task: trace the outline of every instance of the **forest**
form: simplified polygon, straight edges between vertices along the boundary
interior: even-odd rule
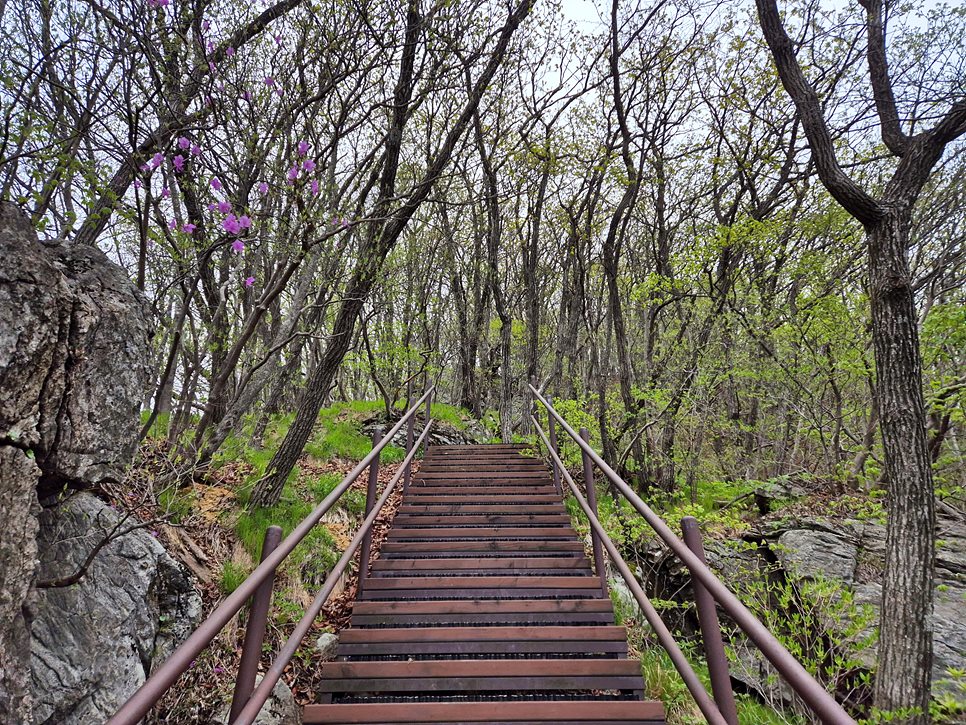
[[[233,541],[259,540],[272,512],[291,511],[307,479],[332,474],[331,461],[362,459],[369,421],[392,421],[431,384],[442,422],[486,440],[540,445],[531,421],[533,383],[648,503],[674,523],[684,514],[698,517],[711,539],[742,539],[765,489],[782,515],[872,521],[885,527],[882,562],[873,578],[883,586],[877,655],[864,682],[854,666],[816,664],[865,722],[952,723],[966,712],[966,668],[948,673],[953,688],[936,688],[932,616],[934,593],[952,585],[961,607],[966,593],[966,564],[940,585],[935,558],[948,539],[942,527],[966,524],[966,144],[966,5],[940,2],[777,0],[127,0],[0,0],[0,200],[21,210],[46,247],[95,247],[124,272],[143,301],[149,339],[136,419],[126,434],[138,439],[133,466],[98,490],[149,528],[193,531],[207,489],[235,497],[222,553],[212,557],[206,607],[252,568],[257,541],[240,560]],[[601,504],[627,559],[656,570],[652,542],[607,492]],[[778,722],[804,722],[794,703],[759,695]],[[0,371],[0,407],[17,397],[19,381]],[[564,459],[579,472],[579,450],[564,446]],[[812,591],[829,611],[842,599]],[[3,254],[9,284],[20,262]],[[3,418],[0,441],[18,440]],[[773,722],[756,709],[746,722]]]

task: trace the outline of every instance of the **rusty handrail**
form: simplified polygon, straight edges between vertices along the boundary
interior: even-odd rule
[[[311,531],[358,477],[380,454],[406,422],[415,415],[424,402],[430,399],[435,387],[430,387],[386,434],[380,444],[372,449],[286,538],[253,571],[164,662],[121,707],[106,725],[136,725],[188,668],[197,655],[204,650],[240,610],[265,580],[272,576],[280,564]],[[419,445],[414,445],[400,468],[400,472],[410,465]],[[432,421],[427,409],[427,425],[422,436],[427,435]],[[261,684],[253,694],[249,704],[262,692]],[[239,718],[249,711],[246,706]],[[264,698],[255,713],[264,705]]]
[[[434,421],[430,419],[426,424],[420,436],[372,509],[347,547],[341,558],[333,568],[319,592],[280,650],[246,705],[231,725],[251,725],[270,696],[275,685],[281,677],[285,668],[293,657],[353,556],[372,527],[378,515],[401,479],[404,471],[411,462],[417,451],[419,446],[427,437]],[[360,561],[360,573],[369,563]]]
[[[833,725],[857,725],[855,721],[844,709],[775,637],[690,549],[670,528],[590,446],[572,428],[531,383],[530,389],[564,431],[584,452],[641,515],[656,533],[688,568],[693,578],[699,581],[737,625],[750,639],[803,701],[826,723]]]
[[[661,644],[667,652],[706,719],[711,725],[729,725],[722,715],[714,701],[703,685],[667,627],[599,521],[598,517],[589,503],[580,492],[573,478],[554,449],[535,418],[531,416],[535,428],[548,450],[555,466],[559,467],[561,475],[586,515],[595,534],[595,542],[599,541],[607,550],[613,565],[620,572],[641,608],[648,622],[654,630]]]

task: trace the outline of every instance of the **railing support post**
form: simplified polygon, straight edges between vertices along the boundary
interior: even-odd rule
[[[737,725],[738,721],[733,690],[714,599],[708,591],[693,575],[691,578],[697,612],[714,698],[719,710],[730,725]],[[682,519],[681,523],[684,542],[703,564],[706,560],[699,524],[695,518],[689,516]]]
[[[409,417],[407,424],[406,449],[407,456],[412,449],[414,437],[415,414]],[[408,492],[411,479],[411,470],[412,466],[411,462],[405,467],[403,482],[403,490],[404,494]],[[412,381],[407,382],[407,399],[406,410],[408,411],[411,405],[412,397]]]
[[[372,531],[371,527],[366,533],[361,544],[358,577],[358,592],[362,592],[365,580],[368,575],[368,571],[372,537]],[[376,500],[380,458],[378,456],[373,459],[369,467],[367,491],[365,509],[365,515],[368,516],[372,509]],[[373,449],[380,444],[383,436],[381,428],[377,428],[373,433],[372,440]]]
[[[595,569],[600,579],[601,590],[605,598],[609,596],[606,567],[605,567],[601,540],[595,529],[591,526],[591,534]],[[582,452],[584,478],[587,495],[587,502],[595,516],[599,517],[594,478],[594,464],[587,452]],[[583,440],[589,443],[590,437],[589,431],[585,428],[580,428],[580,435]]]
[[[552,415],[548,413],[548,425],[549,439],[553,452],[559,455],[559,451],[555,421]],[[560,472],[552,455],[551,458],[551,465],[552,469],[553,483],[555,490],[558,495],[562,495],[562,489],[560,477]],[[552,398],[548,397],[548,404],[552,406]]]
[[[261,656],[269,609],[272,597],[275,576],[274,572],[259,585],[252,597],[238,674],[235,684],[228,722],[234,721],[250,698],[254,689],[258,666]],[[262,562],[275,550],[281,541],[283,530],[277,526],[268,526],[264,536],[261,557]]]
[[[433,392],[430,387],[426,398],[425,407],[426,405],[425,414],[425,419],[424,424],[428,425],[432,419],[431,407],[432,407]],[[429,437],[427,436],[423,444],[424,455],[428,452],[429,442]],[[427,386],[429,385],[427,375]]]

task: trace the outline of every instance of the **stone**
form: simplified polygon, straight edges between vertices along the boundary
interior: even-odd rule
[[[771,547],[779,561],[786,570],[797,576],[805,578],[815,578],[819,576],[840,580],[850,586],[854,579],[858,557],[858,547],[841,535],[836,535],[825,531],[806,529],[793,529],[783,532],[778,538],[777,545]]]
[[[39,509],[35,487],[40,471],[27,452],[16,447],[0,445],[0,514],[5,522],[0,542],[0,684],[0,723],[30,723],[32,707],[29,684],[30,638],[30,599],[38,556],[36,539]]]
[[[122,270],[96,248],[73,245],[50,245],[39,242],[29,220],[11,203],[0,204],[0,258],[5,260],[0,272],[0,442],[31,450],[41,471],[40,499],[65,488],[88,488],[105,481],[119,480],[137,445],[139,407],[150,379],[150,310],[144,298]]]
[[[75,584],[65,587],[38,589],[35,616],[32,626],[31,661],[35,724],[40,725],[75,725],[104,721],[146,680],[146,675],[196,627],[201,617],[201,600],[184,568],[172,559],[149,531],[139,528],[113,539],[97,553],[85,575]],[[41,556],[38,581],[67,577],[78,570],[94,547],[111,533],[124,532],[136,523],[87,492],[78,492],[41,514],[39,541]]]
[[[331,633],[323,633],[316,641],[316,649],[324,660],[329,661],[334,660],[336,656],[339,643],[339,639],[338,635]]]
[[[279,680],[275,685],[270,696],[254,720],[252,725],[302,725],[302,718],[301,709],[297,703],[291,690],[283,680]],[[230,706],[226,706],[218,721],[222,725],[227,725]],[[261,682],[262,676],[256,676],[256,685]]]

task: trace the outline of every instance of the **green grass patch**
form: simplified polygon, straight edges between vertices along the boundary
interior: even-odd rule
[[[219,581],[219,587],[223,594],[227,596],[236,590],[250,574],[249,569],[231,561],[224,561]]]

